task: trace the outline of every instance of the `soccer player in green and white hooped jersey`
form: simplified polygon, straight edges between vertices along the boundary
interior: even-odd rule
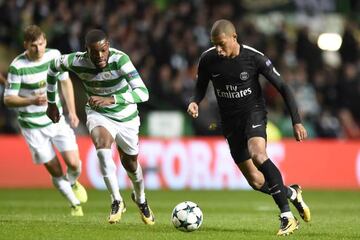
[[[74,132],[64,120],[54,125],[46,115],[47,104],[46,95],[46,80],[47,72],[50,61],[61,55],[58,50],[46,48],[47,41],[45,35],[39,27],[35,25],[31,25],[26,28],[24,34],[24,46],[26,51],[15,58],[9,67],[8,80],[8,84],[4,94],[4,102],[7,107],[15,107],[18,113],[18,119],[22,133],[31,151],[33,160],[35,164],[43,164],[52,177],[53,184],[67,199],[71,205],[71,215],[76,216],[82,216],[83,214],[80,202],[87,202],[87,195],[85,190],[77,180],[81,172],[81,164]],[[69,110],[69,118],[72,126],[76,127],[79,121],[75,111],[74,96],[66,91],[64,96]],[[55,76],[61,81],[61,85],[63,89],[72,90],[73,88],[67,72],[63,72]],[[67,166],[67,175],[65,176],[55,152],[53,145],[59,150]],[[58,94],[57,89],[53,88],[54,92],[54,98],[60,109],[62,109]]]
[[[102,30],[94,29],[86,33],[85,42],[87,51],[68,54],[54,60],[50,65],[47,78],[48,88],[48,116],[55,122],[59,121],[59,114],[54,93],[56,86],[58,71],[71,71],[77,75],[83,84],[89,99],[86,105],[87,121],[87,126],[97,151],[100,168],[105,183],[111,195],[112,204],[108,222],[113,223],[120,221],[122,213],[126,210],[124,202],[120,194],[116,172],[116,166],[112,157],[111,144],[116,141],[122,164],[126,170],[129,177],[132,182],[134,190],[131,196],[133,201],[137,204],[142,219],[145,224],[153,225],[156,221],[145,197],[143,173],[138,161],[138,137],[140,122],[137,108],[137,104],[148,100],[148,91],[139,74],[126,54],[118,50],[111,48],[106,34]]]

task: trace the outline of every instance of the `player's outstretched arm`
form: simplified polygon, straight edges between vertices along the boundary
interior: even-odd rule
[[[197,118],[199,114],[198,109],[198,104],[195,102],[191,102],[189,105],[187,110],[188,114],[194,118]]]
[[[293,128],[294,132],[294,135],[297,141],[301,141],[300,142],[306,139],[307,137],[307,132],[305,128],[301,123],[296,123],[298,124],[294,124]]]

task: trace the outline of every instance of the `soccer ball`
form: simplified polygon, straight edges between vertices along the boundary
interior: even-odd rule
[[[193,202],[189,201],[184,201],[175,206],[175,207],[172,212],[171,218],[171,222],[172,222],[176,229],[186,232],[189,232],[197,230],[201,225],[203,221],[203,214],[201,210],[197,204]]]

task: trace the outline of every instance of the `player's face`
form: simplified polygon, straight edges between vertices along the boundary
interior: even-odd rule
[[[38,60],[42,58],[45,52],[46,48],[47,42],[44,36],[42,34],[38,39],[32,42],[24,42],[24,48],[25,46],[27,56],[33,61],[34,61]]]
[[[229,36],[224,33],[219,34],[221,35],[213,36],[211,37],[211,41],[215,47],[217,53],[220,57],[224,57],[228,58],[229,57],[233,57],[236,43],[237,42],[236,38],[236,34],[235,36]]]
[[[98,69],[102,69],[106,67],[108,63],[109,53],[109,41],[105,40],[101,40],[101,41],[91,44],[87,47],[87,50],[91,60],[93,63]]]

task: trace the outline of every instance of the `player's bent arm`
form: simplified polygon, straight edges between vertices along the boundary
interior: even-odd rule
[[[116,94],[112,95],[116,104],[128,104],[139,103],[148,101],[149,97],[149,93],[147,88],[146,88],[145,85],[138,87],[129,92],[121,93]]]
[[[32,105],[42,105],[46,104],[46,97],[45,95],[41,95],[33,97],[27,97],[29,98],[22,97],[15,95],[7,95],[9,96],[4,96],[4,102],[5,106],[10,107],[20,107]]]

